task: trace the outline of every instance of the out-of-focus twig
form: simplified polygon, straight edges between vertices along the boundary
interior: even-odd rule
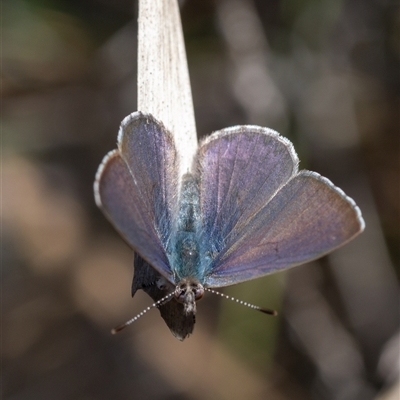
[[[280,130],[285,127],[286,117],[286,105],[283,97],[270,74],[268,63],[269,46],[253,2],[245,0],[224,0],[219,2],[217,10],[219,26],[225,39],[233,66],[232,86],[235,97],[245,112],[249,122]]]

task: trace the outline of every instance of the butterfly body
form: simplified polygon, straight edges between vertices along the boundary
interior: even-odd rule
[[[183,178],[181,188],[181,193],[178,208],[178,217],[174,226],[172,226],[171,239],[171,243],[167,251],[167,256],[174,272],[175,283],[177,283],[182,279],[189,277],[199,280],[203,279],[204,269],[201,262],[201,246],[199,238],[201,229],[200,216],[200,207],[199,190],[197,182],[192,174],[186,174]]]
[[[192,332],[197,301],[203,296],[205,289],[232,285],[292,267],[320,257],[348,242],[364,229],[364,222],[359,209],[353,201],[327,179],[314,172],[298,170],[298,159],[291,143],[271,129],[254,126],[238,126],[215,132],[200,144],[191,170],[181,177],[179,173],[178,156],[172,135],[151,115],[138,112],[129,116],[122,122],[118,138],[118,148],[107,155],[100,166],[95,179],[95,201],[111,222],[135,251],[135,273],[131,294],[141,288],[157,301],[173,291],[173,300],[159,306],[161,314],[175,336],[182,340]]]
[[[167,256],[174,272],[174,278],[176,287],[175,294],[176,300],[184,305],[184,313],[188,315],[196,313],[196,302],[204,296],[204,288],[203,286],[205,269],[204,260],[202,256],[201,235],[200,200],[198,183],[192,174],[188,173],[183,176],[181,188],[181,194],[178,207],[178,217],[176,223],[172,228],[170,252],[167,249]]]

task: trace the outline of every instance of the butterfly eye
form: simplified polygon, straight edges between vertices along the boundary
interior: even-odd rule
[[[181,285],[179,288],[179,293],[181,294],[185,294],[187,290],[187,289],[186,285]]]
[[[193,286],[192,285],[192,290],[195,296],[195,299],[196,301],[201,299],[203,297],[204,293],[204,289],[202,285],[198,284]]]

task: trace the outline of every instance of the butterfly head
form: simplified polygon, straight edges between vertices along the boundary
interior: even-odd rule
[[[203,296],[205,291],[203,286],[200,282],[195,279],[191,278],[183,278],[177,285],[174,294],[176,300],[184,305],[184,311],[186,315],[192,314],[196,314],[196,301],[200,300]]]

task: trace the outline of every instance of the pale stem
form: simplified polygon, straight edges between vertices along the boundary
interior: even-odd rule
[[[165,125],[165,127],[173,133],[180,158],[180,172],[184,173],[189,170],[197,147],[197,138],[191,90],[185,48],[178,4],[177,0],[139,0],[138,41],[138,110],[152,114]]]

